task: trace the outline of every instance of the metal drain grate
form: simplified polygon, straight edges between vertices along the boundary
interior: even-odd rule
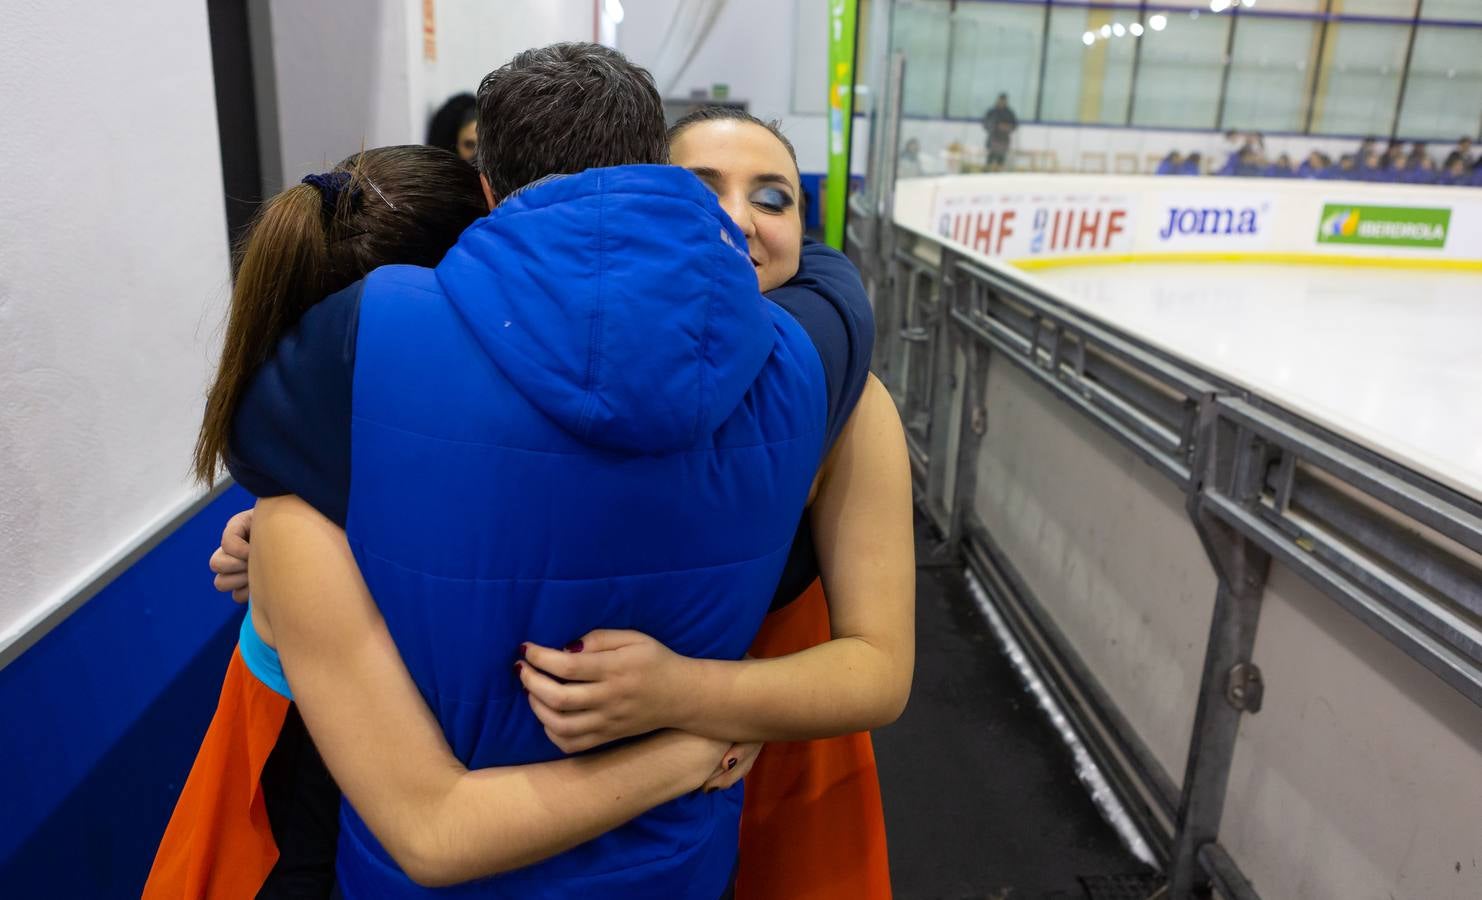
[[[1156,895],[1161,897],[1167,881],[1161,876],[1153,873],[1138,874],[1081,876],[1077,877],[1085,891],[1086,900],[1152,900]]]

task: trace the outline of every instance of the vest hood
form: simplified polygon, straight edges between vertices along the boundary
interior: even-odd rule
[[[467,230],[435,271],[439,282],[489,358],[532,405],[583,442],[605,449],[636,454],[659,454],[690,447],[717,428],[733,412],[769,357],[776,338],[741,232],[719,206],[714,194],[689,172],[671,166],[630,166],[594,170],[542,182],[514,195]]]

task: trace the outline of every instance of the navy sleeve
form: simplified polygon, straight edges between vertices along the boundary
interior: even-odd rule
[[[795,318],[809,334],[822,360],[828,395],[828,412],[825,452],[832,447],[856,405],[868,377],[874,339],[874,315],[857,269],[843,254],[819,242],[809,240],[804,243],[800,268],[797,277],[766,295]],[[770,607],[774,612],[796,599],[821,574],[807,512],[803,513]]]
[[[832,447],[862,393],[869,371],[874,339],[873,313],[858,271],[842,253],[822,243],[809,239],[804,242],[798,274],[786,284],[768,293],[767,297],[793,316],[810,336],[822,360],[828,393],[828,413],[825,452]]]
[[[253,375],[233,417],[227,468],[235,480],[256,497],[296,494],[342,528],[346,522],[350,485],[350,422],[356,334],[363,282],[358,282],[315,305],[280,342],[274,353]]]

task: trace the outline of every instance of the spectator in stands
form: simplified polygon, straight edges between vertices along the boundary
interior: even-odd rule
[[[1275,163],[1267,167],[1265,171],[1265,177],[1280,178],[1291,178],[1296,177],[1296,173],[1289,155],[1284,153],[1280,155]]]
[[[1468,136],[1463,136],[1459,140],[1456,148],[1447,156],[1442,168],[1449,171],[1454,161],[1459,160],[1469,169],[1475,165],[1476,161],[1471,155],[1472,143],[1472,138]]]
[[[1175,175],[1184,174],[1182,170],[1184,159],[1179,151],[1174,150],[1169,152],[1163,159],[1158,166],[1155,173],[1157,175]]]
[[[1482,185],[1482,160],[1472,155],[1472,139],[1463,137],[1439,167],[1423,141],[1412,142],[1407,149],[1404,141],[1390,141],[1381,152],[1376,138],[1365,138],[1356,154],[1344,154],[1337,161],[1318,150],[1312,150],[1297,167],[1288,154],[1280,154],[1273,163],[1265,158],[1263,135],[1251,131],[1214,175],[1229,176],[1363,181],[1410,184]],[[1156,170],[1156,174],[1203,175],[1199,153],[1183,158],[1174,150],[1162,160]],[[1228,146],[1242,139],[1240,132],[1229,131],[1224,134]]]
[[[1472,183],[1472,174],[1471,167],[1467,165],[1466,156],[1458,151],[1454,151],[1448,158],[1447,164],[1435,183],[1445,185],[1463,185]]]
[[[1358,165],[1354,154],[1344,154],[1339,160],[1336,166],[1329,167],[1320,178],[1342,180],[1360,180]]]
[[[1424,145],[1418,142],[1414,146],[1399,176],[1399,180],[1406,183],[1419,184],[1427,184],[1435,182],[1439,173],[1434,160],[1424,152]]]
[[[1240,151],[1244,146],[1245,142],[1243,136],[1237,131],[1233,130],[1225,131],[1224,138],[1227,166],[1230,160],[1237,158]]]
[[[1403,169],[1405,160],[1404,145],[1402,141],[1392,141],[1381,158],[1380,168],[1387,171],[1398,171]]]
[[[1376,148],[1372,146],[1372,142],[1365,142],[1370,144],[1370,149],[1357,160],[1354,169],[1357,173],[1356,177],[1360,180],[1369,181],[1376,181],[1381,180],[1384,166],[1384,158]]]
[[[1330,168],[1332,164],[1330,159],[1319,151],[1314,150],[1310,152],[1295,174],[1303,178],[1320,178],[1324,172]]]
[[[898,179],[922,177],[923,171],[919,156],[920,146],[918,139],[910,138],[906,142],[898,160],[896,174]]]
[[[1006,166],[1012,135],[1018,126],[1017,117],[1009,105],[1007,93],[999,94],[993,107],[986,111],[982,121],[982,127],[986,130],[987,159],[987,169],[991,172],[1003,171]]]
[[[1257,132],[1251,132],[1242,136],[1239,132],[1226,132],[1226,144],[1234,146],[1219,174],[1225,175],[1251,175],[1260,174],[1266,164],[1264,141],[1263,135]]]
[[[1258,153],[1251,145],[1247,144],[1240,149],[1237,154],[1232,155],[1217,174],[1223,176],[1255,177],[1261,175],[1263,169]]]
[[[1429,159],[1425,144],[1419,141],[1415,141],[1412,145],[1411,151],[1406,160],[1405,167],[1408,170],[1414,170],[1422,167],[1422,161]],[[1434,165],[1432,161],[1432,169],[1434,169]]]

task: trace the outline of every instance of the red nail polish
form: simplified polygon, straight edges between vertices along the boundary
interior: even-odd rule
[[[514,663],[514,669],[518,677],[522,670],[522,663],[518,661]]]
[[[566,645],[564,649],[568,652],[578,653],[583,651],[584,645],[582,640],[578,639]]]
[[[528,645],[529,644],[523,643],[519,645],[519,657],[522,659],[526,658]]]
[[[732,758],[727,761],[727,769],[729,770],[733,769],[738,763],[738,758]]]

